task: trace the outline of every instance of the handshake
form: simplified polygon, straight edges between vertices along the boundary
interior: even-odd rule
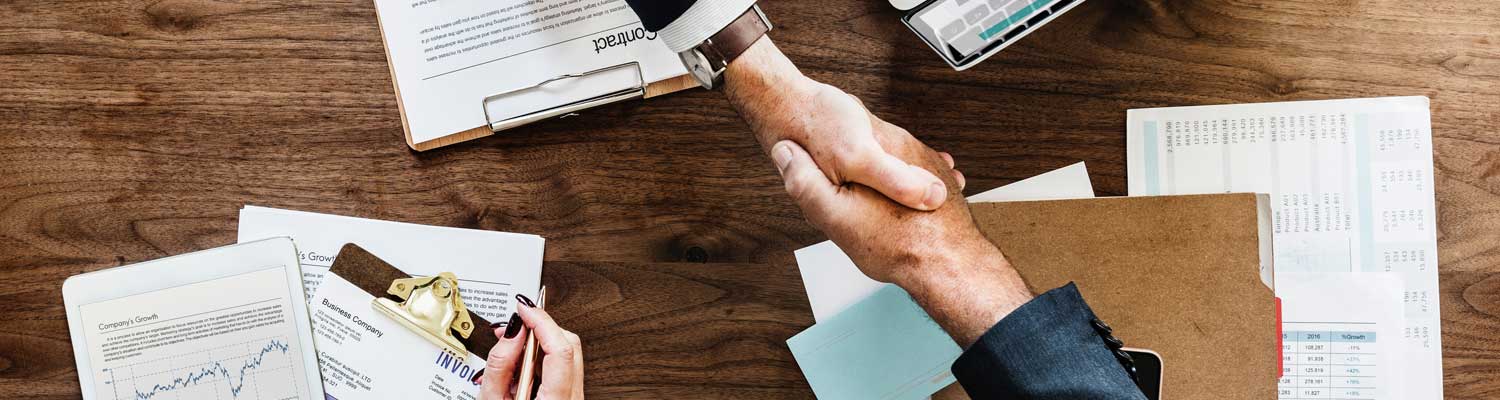
[[[751,47],[726,73],[726,93],[770,157],[785,182],[785,188],[809,222],[836,243],[866,275],[878,281],[894,283],[909,292],[960,345],[967,346],[1002,317],[1031,298],[1030,292],[995,246],[979,232],[961,192],[966,182],[950,154],[934,151],[903,129],[872,115],[858,99],[838,89],[803,76],[767,39]]]

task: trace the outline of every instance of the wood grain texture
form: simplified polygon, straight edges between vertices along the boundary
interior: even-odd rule
[[[624,103],[430,152],[407,150],[370,0],[307,2],[279,0],[0,0],[0,171],[0,281],[0,359],[0,398],[76,398],[79,394],[59,292],[62,280],[70,275],[234,242],[237,208],[250,204],[431,224],[544,234],[548,239],[546,280],[564,290],[554,311],[585,339],[590,396],[597,398],[807,398],[811,396],[783,341],[812,322],[791,251],[821,240],[781,190],[780,181],[732,108],[718,94],[691,90],[649,101]],[[1099,194],[1125,194],[1124,110],[1143,107],[1401,95],[1429,95],[1433,109],[1447,398],[1500,398],[1500,136],[1500,8],[1492,1],[1171,1],[1091,0],[974,69],[959,74],[946,67],[896,20],[900,16],[882,0],[766,1],[762,4],[777,28],[773,38],[809,75],[856,93],[877,113],[956,157],[973,193],[1081,160],[1087,162]]]

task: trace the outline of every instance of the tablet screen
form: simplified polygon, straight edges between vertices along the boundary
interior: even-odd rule
[[[128,267],[123,271],[106,271],[114,277],[90,277],[65,288],[65,295],[81,301],[69,309],[76,356],[80,356],[80,380],[87,399],[310,399],[322,390],[315,359],[311,355],[305,304],[296,276],[295,249],[283,238],[285,247],[258,246],[264,251],[280,250],[289,253],[278,258],[294,265],[238,257],[235,252],[220,249]],[[111,289],[131,294],[116,296],[102,293]],[[78,292],[100,294],[84,300]],[[153,279],[167,286],[153,289]],[[237,266],[225,265],[250,262],[262,264]]]
[[[1076,0],[930,0],[910,10],[903,18],[904,22],[952,66],[961,70],[970,66],[997,52],[1080,2]]]

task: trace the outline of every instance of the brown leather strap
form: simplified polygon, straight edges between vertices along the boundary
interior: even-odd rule
[[[401,300],[386,293],[394,279],[406,278],[410,276],[358,246],[349,242],[341,248],[329,272],[349,281],[373,297],[384,297],[397,301]],[[490,351],[498,342],[490,327],[490,322],[472,311],[469,311],[470,317],[477,327],[468,338],[459,338],[467,350],[482,358],[487,357]]]
[[[769,26],[755,9],[751,8],[719,32],[710,37],[711,46],[720,53],[726,65],[730,64],[770,30]]]

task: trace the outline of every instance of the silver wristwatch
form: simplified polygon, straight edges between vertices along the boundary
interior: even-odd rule
[[[705,89],[714,90],[723,84],[723,74],[728,65],[741,55],[752,45],[771,30],[772,26],[758,6],[752,5],[747,11],[721,30],[700,44],[678,54],[690,73]]]

